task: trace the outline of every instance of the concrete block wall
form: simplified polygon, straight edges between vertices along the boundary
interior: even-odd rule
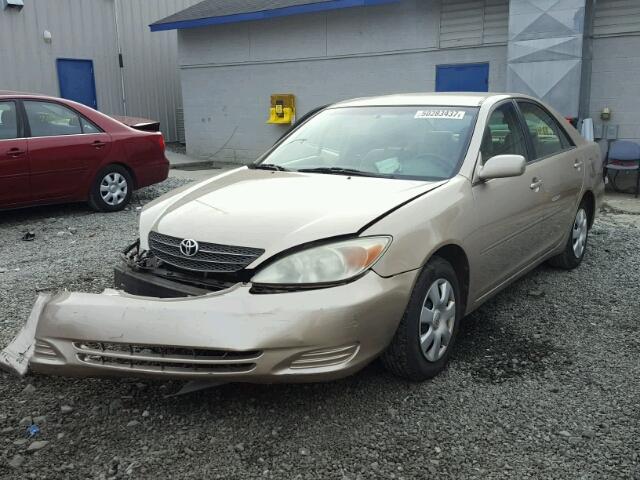
[[[274,93],[294,93],[297,99],[298,117],[318,106],[355,97],[403,92],[433,91],[435,87],[436,66],[440,64],[490,62],[490,90],[502,91],[506,88],[506,44],[468,48],[439,49],[440,2],[431,0],[407,0],[399,4],[353,9],[248,23],[179,31],[179,58],[185,115],[185,127],[188,153],[198,157],[240,163],[251,162],[272,145],[287,128],[267,124],[270,95]]]
[[[490,62],[490,88],[499,91],[505,89],[506,47],[492,47],[481,49],[465,49],[446,51],[311,61],[288,62],[275,65],[271,64],[198,68],[181,70],[188,152],[194,156],[241,163],[250,162],[274,143],[287,127],[265,124],[268,117],[270,94],[275,93],[295,93],[299,116],[318,106],[355,97],[406,92],[433,91],[435,87],[436,64]]]

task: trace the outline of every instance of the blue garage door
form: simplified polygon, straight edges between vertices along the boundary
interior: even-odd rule
[[[93,108],[97,110],[97,103],[93,64],[92,60],[64,59],[57,59],[57,68],[59,83],[61,97],[81,103]]]
[[[478,63],[476,64],[442,65],[437,66],[436,79],[436,92],[488,92],[489,80],[489,63]]]

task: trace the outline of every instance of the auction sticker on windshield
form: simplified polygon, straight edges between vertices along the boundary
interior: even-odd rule
[[[453,119],[460,120],[464,119],[466,111],[443,109],[433,109],[431,110],[421,110],[416,113],[415,118],[418,119]]]

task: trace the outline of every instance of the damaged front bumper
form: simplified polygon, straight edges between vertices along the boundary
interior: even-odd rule
[[[137,296],[110,289],[101,294],[63,293],[54,296],[40,295],[24,328],[12,343],[0,353],[0,366],[24,376],[28,369],[40,373],[75,376],[115,376],[218,380],[226,382],[274,383],[330,380],[346,376],[360,369],[382,352],[393,336],[407,304],[417,272],[409,272],[386,279],[371,271],[355,282],[327,289],[267,294],[251,294],[251,284],[239,283],[221,291],[195,297],[163,299]]]

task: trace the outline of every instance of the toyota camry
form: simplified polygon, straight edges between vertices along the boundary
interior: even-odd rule
[[[140,240],[126,250],[123,264],[115,269],[116,288],[100,294],[68,293],[40,296],[21,334],[0,354],[0,363],[21,374],[27,371],[83,376],[110,375],[206,379],[224,382],[293,382],[330,380],[353,374],[378,357],[392,373],[417,382],[433,377],[445,367],[455,345],[461,319],[517,279],[543,262],[565,269],[578,268],[586,252],[589,233],[604,190],[599,148],[583,139],[561,115],[532,97],[503,94],[404,94],[346,101],[320,109],[283,137],[255,163],[176,190],[148,204],[140,215]]]

